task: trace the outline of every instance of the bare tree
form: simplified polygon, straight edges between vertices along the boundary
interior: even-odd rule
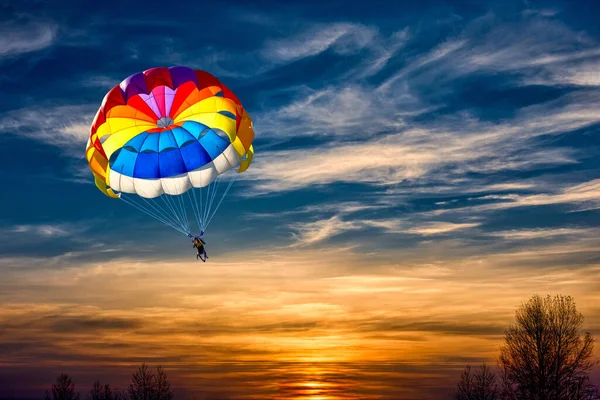
[[[128,392],[130,400],[156,400],[156,393],[155,376],[151,369],[146,364],[142,364],[132,376],[132,380],[128,388]]]
[[[50,397],[50,393],[47,391],[45,396],[46,400],[79,400],[79,394],[75,391],[75,387],[74,383],[72,379],[69,375],[65,374],[61,374],[57,379],[56,383],[52,385],[51,392],[53,397]]]
[[[155,377],[157,400],[173,400],[173,393],[171,389],[167,374],[161,366],[157,366],[157,371]]]
[[[472,400],[472,394],[474,390],[474,374],[472,374],[470,365],[467,365],[463,371],[461,375],[460,381],[458,382],[457,389],[455,395],[456,400]]]
[[[487,365],[483,364],[474,372],[471,371],[471,367],[467,365],[462,374],[455,395],[456,400],[497,400],[499,397],[499,390],[496,381],[496,376]]]
[[[105,384],[103,390],[103,400],[116,400],[113,393],[112,389],[111,389],[109,384]]]
[[[106,384],[107,385],[101,385],[99,381],[95,381],[92,388],[87,396],[87,400],[114,400],[114,398],[110,385]]]
[[[174,396],[166,373],[162,367],[157,367],[155,372],[143,363],[133,375],[131,383],[128,389],[128,400],[173,400]],[[114,400],[118,400],[116,395]]]
[[[580,333],[584,318],[583,315],[577,312],[573,299],[569,296],[541,297],[536,295],[516,311],[516,323],[505,332],[505,343],[502,347],[498,363],[501,370],[503,399],[512,400],[564,400],[588,400],[592,387],[589,382],[589,372],[595,363],[592,359],[594,341],[590,333]]]
[[[99,381],[95,381],[92,388],[89,393],[87,397],[87,400],[103,400],[103,389]]]
[[[112,394],[112,400],[128,400],[128,394],[126,390],[116,388],[111,390]]]

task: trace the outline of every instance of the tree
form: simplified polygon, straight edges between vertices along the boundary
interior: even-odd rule
[[[103,400],[116,400],[112,390],[109,384],[105,384],[107,385],[104,385],[103,394]]]
[[[154,373],[146,364],[142,364],[132,376],[132,381],[128,388],[129,400],[173,400],[173,395],[167,375],[163,368],[159,366]]]
[[[128,392],[130,400],[156,400],[155,374],[151,370],[144,362],[132,376],[132,380],[128,388]]]
[[[581,329],[584,319],[583,315],[577,312],[573,299],[569,296],[541,297],[536,295],[516,311],[516,322],[505,333],[505,343],[502,347],[498,362],[501,372],[503,386],[502,390],[503,398],[510,400],[564,400],[589,400],[593,389],[589,381],[589,372],[596,362],[592,361],[594,340],[590,333],[581,334]]]
[[[114,400],[113,392],[108,384],[102,386],[99,381],[95,381],[91,390],[88,395],[87,400]]]
[[[171,389],[167,374],[161,366],[157,366],[157,372],[155,377],[157,397],[157,400],[173,400],[173,393]]]
[[[487,365],[483,364],[475,372],[471,372],[471,368],[468,364],[464,370],[459,381],[455,395],[456,400],[497,400],[499,397],[499,391],[496,382],[496,376]]]
[[[101,386],[99,381],[95,381],[92,388],[89,393],[87,399],[90,400],[103,400],[103,396],[102,386]]]
[[[56,383],[52,385],[51,389],[52,397],[50,397],[50,393],[47,391],[45,396],[46,400],[79,400],[79,394],[75,391],[75,387],[74,383],[72,379],[69,375],[65,374],[61,374],[57,379]]]
[[[112,396],[113,396],[112,400],[128,400],[128,394],[126,390],[116,388],[111,390],[112,392]]]

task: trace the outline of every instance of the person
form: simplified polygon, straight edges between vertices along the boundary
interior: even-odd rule
[[[200,237],[196,236],[193,240],[193,247],[197,248],[197,258],[201,259],[204,263],[208,257],[205,249],[204,246],[206,243],[202,238],[202,234]]]

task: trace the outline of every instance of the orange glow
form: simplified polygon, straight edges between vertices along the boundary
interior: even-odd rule
[[[190,263],[140,263],[124,261],[33,272],[25,268],[10,270],[0,284],[3,293],[10,293],[12,301],[0,309],[1,336],[3,343],[28,343],[0,354],[0,369],[42,368],[47,376],[67,371],[79,382],[92,382],[98,372],[112,377],[111,385],[125,388],[133,369],[143,361],[166,368],[177,387],[194,394],[194,398],[227,397],[242,400],[300,399],[307,400],[423,399],[423,393],[439,393],[440,388],[451,392],[466,359],[494,363],[504,330],[512,321],[515,308],[534,293],[566,293],[574,296],[590,330],[600,328],[600,313],[595,305],[600,304],[600,267],[593,265],[574,268],[567,273],[524,268],[507,270],[504,263],[525,263],[531,255],[489,256],[485,263],[478,259],[434,265],[426,263],[405,268],[394,265],[375,265],[367,274],[348,271],[346,258],[332,251],[307,257],[306,253],[273,255],[273,261],[246,254],[242,261],[234,258],[202,268]],[[47,379],[32,384],[48,385]],[[44,291],[31,290],[43,284]]]

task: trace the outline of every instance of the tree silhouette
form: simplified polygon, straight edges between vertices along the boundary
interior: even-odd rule
[[[132,376],[132,380],[128,389],[129,398],[132,400],[156,400],[155,375],[144,362]]]
[[[128,389],[129,400],[173,400],[173,395],[167,375],[163,368],[158,366],[155,374],[146,364],[142,364],[132,376],[132,380]]]
[[[110,385],[106,384],[105,386],[104,384],[103,396],[103,400],[116,400],[112,390],[110,387]]]
[[[87,400],[114,400],[114,398],[110,385],[106,384],[107,385],[101,385],[99,381],[95,381],[92,388],[87,396]]]
[[[116,388],[111,390],[112,394],[112,400],[128,400],[128,394],[126,390]]]
[[[102,387],[99,381],[95,381],[92,388],[89,393],[87,399],[90,400],[102,400],[103,396]]]
[[[496,381],[496,376],[487,365],[483,364],[474,372],[471,371],[471,367],[467,365],[464,370],[459,381],[455,395],[456,400],[497,400],[499,397],[499,390]]]
[[[589,372],[595,363],[592,359],[594,341],[590,333],[580,334],[584,318],[576,309],[574,301],[570,296],[542,297],[536,295],[516,311],[516,323],[505,332],[505,343],[502,347],[498,362],[501,372],[503,398],[509,400],[564,400],[594,400],[593,388],[589,381]]]
[[[74,383],[72,379],[69,375],[62,373],[57,379],[56,383],[52,385],[51,391],[52,397],[48,391],[46,391],[45,400],[79,400],[79,394],[75,391],[75,387]]]
[[[157,366],[157,372],[155,378],[157,396],[157,400],[173,400],[173,393],[171,389],[169,380],[167,375],[162,366]]]

